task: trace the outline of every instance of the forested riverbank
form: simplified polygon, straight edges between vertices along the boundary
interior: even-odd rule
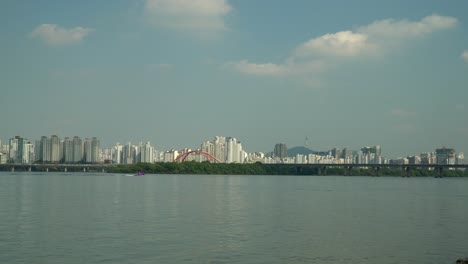
[[[319,166],[294,166],[294,164],[277,164],[274,166],[260,163],[244,164],[234,164],[200,162],[185,162],[181,163],[140,163],[128,165],[120,165],[108,168],[108,172],[115,173],[128,173],[143,172],[149,174],[207,174],[230,175],[335,175],[358,176],[399,176],[422,177],[431,177],[437,175],[436,171],[427,169],[412,168],[410,171],[404,171],[399,168],[389,168],[381,167],[378,171],[374,168],[354,168],[350,169],[339,167],[327,167],[325,170]],[[448,177],[468,177],[468,170],[444,170],[441,176]]]

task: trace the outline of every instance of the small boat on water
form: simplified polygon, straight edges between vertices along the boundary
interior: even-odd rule
[[[146,175],[142,172],[137,172],[139,173],[134,174],[134,176],[142,176]]]

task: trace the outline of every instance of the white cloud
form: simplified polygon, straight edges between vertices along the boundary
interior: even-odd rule
[[[326,66],[320,61],[313,61],[305,63],[301,63],[289,62],[283,64],[265,63],[260,64],[252,63],[247,60],[243,60],[238,62],[230,62],[223,65],[226,67],[245,74],[258,75],[280,76],[293,75],[300,75],[308,73],[317,73],[322,71]]]
[[[398,20],[390,19],[375,21],[368,25],[360,27],[355,31],[348,30],[325,34],[321,36],[313,38],[300,45],[292,51],[292,55],[287,58],[283,64],[271,64],[273,63],[259,64],[253,63],[245,60],[235,63],[229,63],[231,68],[245,74],[266,75],[305,75],[322,71],[330,65],[335,65],[338,61],[356,57],[377,56],[386,54],[387,50],[390,50],[393,44],[403,42],[407,39],[428,34],[438,30],[449,29],[457,25],[457,19],[453,17],[434,15],[430,15],[418,21]],[[465,51],[462,57],[468,57],[468,52]],[[393,115],[400,115],[404,112],[394,112]]]
[[[399,38],[399,39],[412,37],[416,37],[431,33],[435,31],[452,28],[456,26],[458,22],[456,17],[442,16],[434,14],[430,16],[425,17],[419,21],[397,20],[392,19],[378,20],[366,26],[360,27],[357,31],[368,35],[375,39],[382,38]]]
[[[226,29],[224,17],[231,12],[232,8],[228,3],[227,0],[146,0],[145,5],[145,10],[148,15],[150,20],[158,26],[167,28],[203,32],[214,32]]]
[[[239,72],[247,74],[262,75],[283,75],[288,73],[289,69],[285,66],[271,63],[267,63],[261,64],[251,63],[246,60],[241,60],[243,61],[235,62],[231,62],[224,65],[235,70]]]
[[[438,30],[449,29],[457,25],[457,19],[453,17],[435,15],[431,15],[424,18],[419,21],[397,20],[391,19],[379,20],[365,26],[360,27],[354,32],[349,30],[326,34],[312,39],[300,45],[293,53],[297,58],[314,56],[327,57],[350,57],[380,54],[386,50],[389,39],[399,42],[412,37],[416,37],[431,33]]]
[[[294,52],[297,57],[318,56],[340,56],[347,57],[359,55],[368,52],[372,52],[376,50],[376,46],[369,42],[367,34],[356,33],[349,31],[341,31],[336,33],[328,34],[312,39],[301,45]]]
[[[468,50],[466,50],[461,54],[461,58],[467,62],[468,62]]]
[[[78,27],[67,29],[55,24],[41,24],[32,31],[31,36],[39,38],[47,44],[52,46],[67,45],[78,43],[82,41],[87,35],[96,30],[89,28]]]

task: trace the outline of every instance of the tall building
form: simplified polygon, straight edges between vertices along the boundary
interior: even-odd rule
[[[36,140],[35,143],[35,161],[41,161],[43,160],[42,155],[42,153],[41,140]]]
[[[232,137],[228,137],[227,139],[226,137],[226,145],[225,149],[226,153],[226,162],[229,163],[243,163],[242,151],[242,147],[241,143],[237,141],[237,139]]]
[[[342,157],[342,153],[341,149],[337,148],[333,148],[331,151],[331,156],[332,156],[336,159],[338,159]]]
[[[456,164],[455,149],[443,147],[444,148],[436,149],[436,163],[439,164],[445,164],[443,165],[450,164]]]
[[[274,153],[274,157],[279,158],[286,158],[288,154],[287,153],[288,150],[286,144],[282,143],[277,143],[274,148],[273,155]]]
[[[63,158],[65,163],[72,163],[74,162],[73,153],[74,155],[73,148],[73,140],[68,137],[66,137],[64,138],[63,147]]]
[[[83,157],[83,151],[82,140],[77,136],[76,135],[73,139],[73,161],[74,163],[78,163],[82,161]]]
[[[140,161],[146,163],[152,163],[154,160],[154,155],[153,157],[154,149],[150,144],[150,142],[146,142],[148,143],[142,145],[140,151]]]
[[[8,162],[16,162],[17,157],[18,145],[18,139],[16,136],[15,138],[11,138],[9,141],[9,151]]]
[[[100,158],[100,140],[99,140],[95,137],[93,137],[91,141],[91,162],[93,163],[97,163],[101,161]]]
[[[123,164],[133,164],[135,160],[135,158],[136,150],[134,146],[132,146],[130,142],[128,144],[123,147],[122,156],[123,160]]]
[[[209,141],[204,141],[201,145],[201,151],[203,151],[210,154],[210,155],[215,156],[215,147],[214,143],[213,143]],[[202,156],[201,159],[202,161],[206,161],[208,159],[204,156]]]
[[[50,138],[50,162],[57,163],[59,162],[61,158],[60,155],[60,140],[58,136],[54,135],[53,134]]]
[[[214,142],[213,141],[214,147],[214,157],[223,163],[226,162],[226,138],[221,136],[216,136]]]
[[[123,149],[122,145],[120,143],[116,143],[116,144],[113,149],[112,153],[113,163],[117,164],[121,164],[123,161],[122,155]]]
[[[41,148],[42,154],[41,152],[42,161],[45,162],[50,162],[51,160],[51,145],[49,137],[43,136],[41,138]]]
[[[83,158],[84,162],[89,163],[93,162],[91,160],[91,140],[89,138],[85,138],[83,142]]]

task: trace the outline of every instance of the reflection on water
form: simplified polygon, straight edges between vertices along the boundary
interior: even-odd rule
[[[142,177],[108,174],[74,174],[0,173],[0,263],[246,263],[453,263],[457,258],[468,257],[468,193],[468,179],[333,177],[167,175],[148,175]]]

